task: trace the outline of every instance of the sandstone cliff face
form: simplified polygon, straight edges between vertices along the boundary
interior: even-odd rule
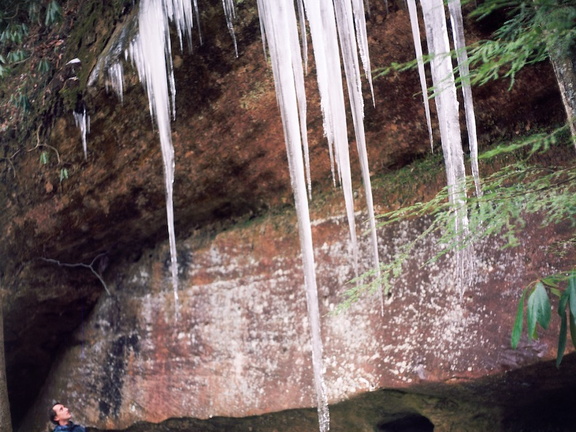
[[[294,217],[276,216],[219,234],[208,242],[193,237],[179,242],[180,287],[177,317],[171,289],[168,252],[165,244],[147,252],[134,264],[112,265],[109,282],[110,295],[103,295],[91,315],[73,335],[21,430],[42,427],[46,407],[53,400],[72,401],[79,419],[99,429],[124,429],[141,420],[154,423],[173,418],[251,417],[289,410],[313,407],[314,398],[306,308],[297,239],[289,228],[295,225]],[[533,271],[541,271],[541,262],[558,266],[533,245],[538,239],[562,237],[564,231],[526,229],[520,251],[496,253],[494,240],[478,248],[470,263],[471,276],[465,286],[457,286],[454,266],[447,260],[423,269],[420,264],[434,255],[439,246],[432,241],[423,244],[406,264],[405,276],[396,282],[392,296],[387,298],[383,315],[378,297],[369,296],[341,313],[333,314],[353,273],[345,220],[339,215],[314,220],[328,397],[336,407],[331,430],[344,431],[376,430],[379,424],[413,415],[429,420],[438,431],[461,430],[500,430],[509,404],[531,404],[537,397],[536,386],[559,388],[573,385],[573,361],[538,381],[528,372],[514,376],[510,371],[555,358],[555,332],[544,333],[538,341],[524,341],[517,351],[508,346],[519,290]],[[383,259],[422,230],[426,220],[383,229],[380,236]],[[255,430],[280,430],[286,414],[270,421],[270,429],[259,426]],[[300,419],[300,430],[312,431],[317,428],[313,421]],[[370,267],[371,257],[367,254],[360,259],[363,270]],[[362,408],[364,414],[358,418],[351,413]],[[400,394],[386,392],[379,389],[396,389]],[[366,240],[361,249],[370,250]],[[522,387],[532,390],[517,394]]]
[[[21,430],[43,426],[46,405],[59,398],[75,406],[78,419],[101,429],[125,428],[138,421],[156,422],[171,418],[245,417],[313,406],[307,327],[298,244],[282,132],[270,70],[263,55],[257,18],[251,4],[239,7],[238,40],[241,55],[236,60],[218,5],[204,9],[204,45],[176,54],[177,117],[172,126],[176,157],[175,206],[181,282],[178,320],[168,278],[164,197],[160,150],[143,91],[133,74],[129,75],[123,103],[100,83],[73,93],[88,108],[91,118],[87,161],[83,157],[79,132],[64,100],[56,100],[59,109],[46,109],[33,129],[19,132],[16,124],[2,129],[5,157],[24,144],[2,171],[1,281],[5,292],[5,331],[9,390],[17,423],[27,414]],[[381,316],[378,301],[369,297],[342,314],[330,316],[352,274],[340,200],[332,195],[328,152],[322,137],[321,120],[313,75],[309,78],[309,122],[315,203],[315,241],[320,281],[329,397],[335,405],[336,430],[370,430],[409,414],[428,416],[437,427],[448,429],[454,420],[494,429],[516,393],[500,392],[509,378],[497,374],[553,357],[552,334],[513,353],[507,347],[514,305],[522,286],[546,265],[561,269],[566,263],[543,257],[533,242],[536,235],[552,238],[561,233],[527,230],[520,256],[480,249],[474,280],[463,292],[451,284],[451,266],[445,261],[430,273],[416,265],[435,245],[425,245],[411,261]],[[374,178],[417,159],[429,151],[417,76],[398,74],[375,80],[376,108],[367,100],[366,124],[371,166]],[[540,65],[522,75],[510,93],[505,83],[479,89],[476,95],[481,143],[559,120],[563,111],[549,66]],[[76,73],[82,86],[115,30],[128,23],[132,12],[129,1],[113,20],[94,2],[69,2],[70,29],[87,25],[82,37],[64,38],[63,61],[79,56],[83,63]],[[388,15],[381,4],[373,5],[369,22],[372,63],[376,66],[412,58],[409,24],[404,10],[393,7]],[[289,430],[315,429],[314,411],[303,411],[299,421],[287,413],[236,424],[237,430]],[[394,207],[409,199],[425,199],[443,184],[442,176],[433,177],[407,197],[405,184],[386,197],[376,191],[380,208]],[[387,257],[403,241],[422,229],[422,221],[380,233],[382,254]],[[62,162],[41,165],[37,159],[42,145],[56,149]],[[569,374],[570,360],[559,376],[551,372],[547,390],[554,391]],[[385,387],[424,394],[414,399],[376,391]],[[509,386],[540,385],[520,374]],[[228,426],[205,422],[198,429],[223,430]],[[501,378],[474,386],[477,378],[495,374]],[[496,409],[487,404],[496,393],[502,396]],[[57,175],[64,165],[70,177],[61,182]],[[358,209],[362,210],[362,190],[358,186]],[[92,271],[102,276],[109,295]],[[175,428],[192,427],[192,423],[171,425]],[[473,384],[447,385],[453,381]]]

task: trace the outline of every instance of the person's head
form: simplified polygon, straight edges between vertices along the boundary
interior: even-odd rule
[[[52,407],[49,412],[49,418],[52,423],[56,425],[66,425],[69,421],[72,416],[68,408],[61,403],[57,402]]]

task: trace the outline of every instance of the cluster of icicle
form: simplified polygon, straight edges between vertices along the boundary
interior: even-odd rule
[[[308,200],[312,196],[306,125],[306,97],[304,87],[304,77],[307,67],[307,24],[313,49],[322,109],[324,129],[328,144],[334,181],[340,184],[343,191],[355,268],[358,273],[358,252],[346,117],[344,83],[340,72],[343,68],[365,191],[372,241],[373,264],[378,278],[379,266],[378,248],[363,121],[362,73],[372,88],[363,0],[257,0],[264,46],[268,48],[284,130],[290,173],[298,219],[312,346],[312,355],[320,430],[329,431],[329,415],[322,361],[323,354],[313,246]],[[158,129],[164,165],[167,216],[171,261],[171,272],[176,312],[178,304],[178,286],[176,240],[174,227],[173,188],[175,166],[170,123],[174,115],[175,86],[168,23],[173,22],[177,28],[181,46],[185,37],[190,43],[194,23],[199,15],[196,0],[141,0],[138,21],[139,29],[126,54],[135,66],[147,92],[151,114]],[[443,0],[421,0],[421,6],[425,21],[429,52],[433,57],[431,66],[449,186],[453,203],[463,201],[466,191],[462,189],[465,172],[458,118],[458,106],[451,61]],[[460,6],[460,0],[452,0],[449,7],[460,67],[463,72],[466,63]],[[471,93],[469,87],[464,87],[468,129],[473,157],[477,153]],[[415,0],[408,0],[417,57],[422,58],[417,12]],[[107,70],[112,87],[122,97],[123,68],[119,63]],[[238,56],[233,26],[235,11],[234,0],[222,0],[228,28],[234,40],[235,51]],[[423,65],[420,61],[419,68],[424,95],[428,94]],[[432,140],[429,104],[425,96],[426,114]],[[472,169],[477,179],[478,168],[475,161]],[[465,212],[460,220],[466,224]]]
[[[171,137],[171,115],[175,117],[175,90],[169,29],[169,20],[175,21],[180,37],[191,34],[193,19],[192,8],[190,2],[175,2],[151,0],[144,0],[140,2],[138,36],[132,42],[129,48],[129,56],[137,69],[140,80],[146,88],[149,102],[150,112],[157,126],[162,152],[166,193],[166,206],[171,262],[171,274],[175,303],[176,315],[178,310],[178,285],[176,239],[174,225],[173,196],[173,188],[175,164],[174,159],[174,150]]]
[[[343,190],[356,272],[358,254],[346,116],[341,68],[341,54],[344,64],[345,74],[367,199],[367,204],[371,226],[375,270],[379,269],[377,242],[363,123],[363,103],[358,51],[369,80],[369,62],[364,11],[362,0],[338,1],[297,0],[295,9],[294,0],[257,0],[263,39],[269,49],[277,96],[283,121],[290,172],[297,213],[305,279],[309,319],[312,341],[312,353],[320,431],[329,431],[329,412],[323,377],[322,348],[312,236],[308,206],[308,198],[311,194],[306,124],[306,98],[304,88],[303,52],[307,46],[306,33],[298,34],[298,23],[303,29],[307,17],[314,53],[323,117],[324,130],[328,141],[334,176],[334,165],[337,170],[337,178]]]
[[[438,118],[450,200],[455,213],[455,230],[465,236],[468,231],[468,220],[466,204],[466,174],[459,119],[459,106],[451,56],[451,48],[449,40],[446,15],[443,0],[420,0],[424,22],[431,72]],[[471,169],[477,196],[482,194],[479,177],[477,137],[472,95],[469,79],[468,61],[465,44],[462,12],[460,0],[448,0],[448,6],[450,21],[452,25],[453,47],[456,54],[462,88],[471,161]],[[430,138],[432,144],[432,132],[428,102],[428,94],[421,49],[419,23],[415,0],[407,0],[414,41],[418,60],[418,67],[424,100]],[[473,259],[470,254],[474,252],[469,249],[455,251],[456,284],[462,296],[472,272]]]
[[[322,348],[313,245],[308,203],[311,194],[310,167],[308,154],[306,120],[306,98],[304,86],[307,53],[306,22],[309,26],[314,52],[326,135],[328,142],[334,180],[343,187],[355,268],[358,273],[358,252],[343,83],[341,73],[341,57],[343,62],[366,195],[371,231],[375,270],[379,270],[378,251],[363,121],[363,99],[361,91],[361,63],[372,88],[363,1],[298,0],[296,6],[292,0],[257,1],[264,45],[268,45],[285,134],[285,139],[298,219],[311,337],[312,355],[320,430],[329,431],[328,404],[323,376]],[[142,0],[140,4],[137,34],[125,54],[135,66],[148,95],[150,111],[158,130],[164,165],[167,216],[171,261],[171,273],[176,309],[178,305],[178,289],[176,239],[174,227],[173,194],[174,172],[175,167],[170,122],[174,115],[175,88],[169,32],[169,22],[175,22],[182,46],[183,39],[190,40],[195,16],[197,23],[198,11],[196,3],[184,0]],[[107,69],[108,83],[122,99],[123,69],[120,63],[115,63]],[[222,0],[229,30],[233,38],[237,56],[237,47],[232,23],[235,16],[234,1]]]

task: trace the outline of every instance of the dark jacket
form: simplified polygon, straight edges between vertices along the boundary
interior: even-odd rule
[[[53,432],[86,432],[84,427],[80,425],[74,424],[74,423],[70,421],[67,425],[61,426],[63,425],[58,425],[54,428]]]

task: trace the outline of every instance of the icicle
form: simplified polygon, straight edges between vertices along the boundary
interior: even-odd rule
[[[302,51],[306,52],[304,10],[309,20],[317,68],[325,133],[328,139],[333,175],[335,162],[344,193],[355,266],[357,272],[357,245],[347,132],[336,19],[332,0],[297,0],[302,32],[299,40],[297,19],[293,0],[257,0],[264,46],[268,43],[285,136],[289,165],[297,212],[311,333],[312,357],[320,428],[321,432],[329,431],[329,412],[323,373],[320,320],[310,219],[307,196],[311,191],[310,171],[306,127],[306,103]],[[158,128],[164,164],[168,229],[170,241],[171,269],[176,309],[178,305],[178,282],[173,207],[174,151],[171,140],[170,111],[175,115],[175,91],[168,20],[176,21],[181,46],[184,33],[190,38],[194,14],[198,20],[197,1],[193,1],[193,8],[184,0],[142,0],[138,17],[139,33],[127,50],[127,55],[136,66],[140,80],[146,88],[152,117]],[[356,50],[360,51],[363,65],[372,90],[363,5],[357,0],[347,0],[340,13],[340,37],[344,47],[345,66],[356,134],[373,233],[375,262],[378,262],[372,200],[363,125],[363,102],[361,92],[359,65]],[[233,0],[222,0],[230,28],[234,15]],[[118,80],[113,86],[122,86],[122,80]]]
[[[106,91],[109,91],[110,86],[114,92],[120,99],[121,103],[123,103],[123,68],[122,63],[116,62],[108,68],[107,72],[108,80],[106,80]]]
[[[357,146],[361,167],[362,176],[365,192],[370,225],[374,268],[376,272],[376,278],[380,279],[380,268],[377,236],[370,177],[363,118],[363,102],[360,71],[357,53],[358,46],[355,36],[353,15],[350,3],[346,2],[336,2],[335,10],[337,19],[340,42],[353,121]],[[380,290],[381,313],[384,314],[384,308],[382,292]]]
[[[171,95],[173,100],[174,94],[170,94],[168,83],[171,82],[170,88],[173,93],[173,78],[171,58],[171,46],[169,40],[168,15],[176,16],[180,26],[187,15],[182,10],[178,11],[173,8],[174,4],[170,3],[167,10],[160,0],[142,0],[139,13],[139,34],[129,48],[129,55],[136,67],[141,81],[146,87],[151,114],[158,128],[163,159],[166,194],[166,207],[170,249],[172,282],[175,302],[176,318],[178,314],[178,286],[176,242],[174,226],[173,195],[174,167],[174,151],[171,138],[170,115],[170,105]]]
[[[461,204],[465,193],[465,175],[464,160],[460,133],[458,103],[450,53],[445,14],[442,0],[422,0],[421,4],[424,15],[429,53],[432,57],[431,62],[431,67],[435,93],[435,98],[438,113],[442,143],[450,193],[450,202]]]
[[[85,159],[87,159],[87,140],[86,136],[90,131],[90,118],[87,114],[85,106],[82,110],[83,111],[79,112],[74,111],[73,114],[75,121],[76,126],[80,129],[81,132],[83,149]]]
[[[199,41],[201,45],[203,44],[203,40],[202,35],[200,21],[200,16],[198,7],[197,0],[193,0],[192,5],[193,3],[193,7],[194,13],[198,27],[198,29]]]
[[[464,156],[462,149],[459,120],[458,102],[451,58],[449,54],[450,50],[443,0],[422,0],[421,4],[425,22],[429,53],[432,57],[431,66],[440,131],[449,191],[449,199],[454,208],[456,233],[466,235],[468,228],[468,221],[466,205],[466,190]],[[456,279],[455,284],[459,288],[461,299],[466,288],[468,257],[469,250],[457,250],[455,254]]]
[[[311,184],[310,164],[309,157],[309,149],[307,137],[306,121],[300,122],[302,145],[304,153],[306,177],[308,195],[310,199],[312,195]],[[302,49],[306,57],[304,57],[304,65],[307,70],[307,48],[306,43],[305,20],[304,20],[302,0],[298,0],[299,15],[300,25],[302,29],[301,36],[303,38],[301,42],[303,45]],[[306,110],[307,112],[305,93],[304,84],[302,79],[302,83],[298,85],[298,93],[299,91],[298,101],[301,118],[306,118]],[[260,27],[262,39],[263,50],[266,57],[266,39],[267,41],[266,32],[264,26],[264,20],[260,18]],[[300,47],[293,47],[294,52],[300,51]],[[330,151],[330,159],[333,161],[332,153]]]
[[[167,18],[175,23],[180,43],[180,48],[183,49],[183,37],[185,35],[190,46],[191,46],[194,13],[198,14],[198,10],[196,0],[192,3],[188,0],[155,0],[158,2],[163,4],[164,16],[163,21]],[[170,43],[168,38],[165,43]],[[160,15],[158,18],[161,19]]]
[[[332,147],[344,196],[356,272],[357,272],[358,253],[353,196],[347,135],[347,130],[340,57],[335,13],[332,0],[304,0],[312,40],[317,73],[317,79],[321,102],[325,131],[329,146]]]
[[[370,87],[373,103],[375,106],[375,100],[370,67],[370,60],[368,46],[368,40],[366,26],[364,5],[362,0],[352,0],[354,15],[354,19],[358,43],[357,48],[361,58],[366,77]]]
[[[462,84],[462,89],[464,101],[467,128],[470,150],[472,172],[475,184],[476,193],[477,197],[482,195],[480,180],[478,161],[478,148],[475,117],[474,110],[472,92],[469,77],[468,58],[466,50],[462,12],[460,0],[450,0],[448,4],[452,25],[454,46],[456,51],[460,77]]]
[[[320,428],[320,432],[329,431],[329,417],[328,404],[323,375],[322,345],[313,248],[308,202],[306,196],[306,185],[302,149],[302,124],[306,119],[302,116],[300,99],[305,96],[301,91],[303,84],[302,60],[299,47],[296,17],[292,0],[277,0],[273,2],[265,0],[258,0],[258,6],[262,28],[265,33],[268,44],[276,87],[276,92],[283,123],[290,171],[297,213],[307,298],[308,313],[311,330],[312,356]]]
[[[259,20],[259,22],[261,35],[262,39],[262,44],[265,58],[266,56],[267,58],[267,51],[266,46],[267,48],[267,43],[266,34],[264,26],[264,21],[261,17]]]
[[[304,68],[306,74],[308,71],[308,48],[306,32],[305,17],[305,13],[304,9],[303,0],[297,0],[298,15],[299,19],[301,35],[301,43],[303,54],[304,64]]]
[[[235,11],[234,0],[222,0],[223,8],[225,12],[226,20],[228,29],[232,38],[236,57],[238,57],[238,50],[233,23],[233,19],[235,19],[236,15]]]
[[[472,174],[474,180],[476,195],[482,197],[478,161],[478,148],[475,117],[474,110],[472,92],[469,77],[468,58],[466,50],[462,12],[460,0],[450,0],[448,4],[451,19],[453,39],[458,61],[460,78],[462,82],[462,88],[465,110],[466,122],[469,142]],[[471,278],[474,273],[474,266],[476,261],[473,248],[470,246],[462,250],[457,251],[458,278],[460,285],[460,298],[462,300],[465,289],[471,282]],[[463,227],[465,236],[467,233],[467,222]]]
[[[433,136],[431,118],[426,79],[424,67],[423,56],[420,38],[420,34],[417,11],[415,0],[407,0],[412,32],[418,65],[418,69],[423,99],[431,149],[433,152]]]

